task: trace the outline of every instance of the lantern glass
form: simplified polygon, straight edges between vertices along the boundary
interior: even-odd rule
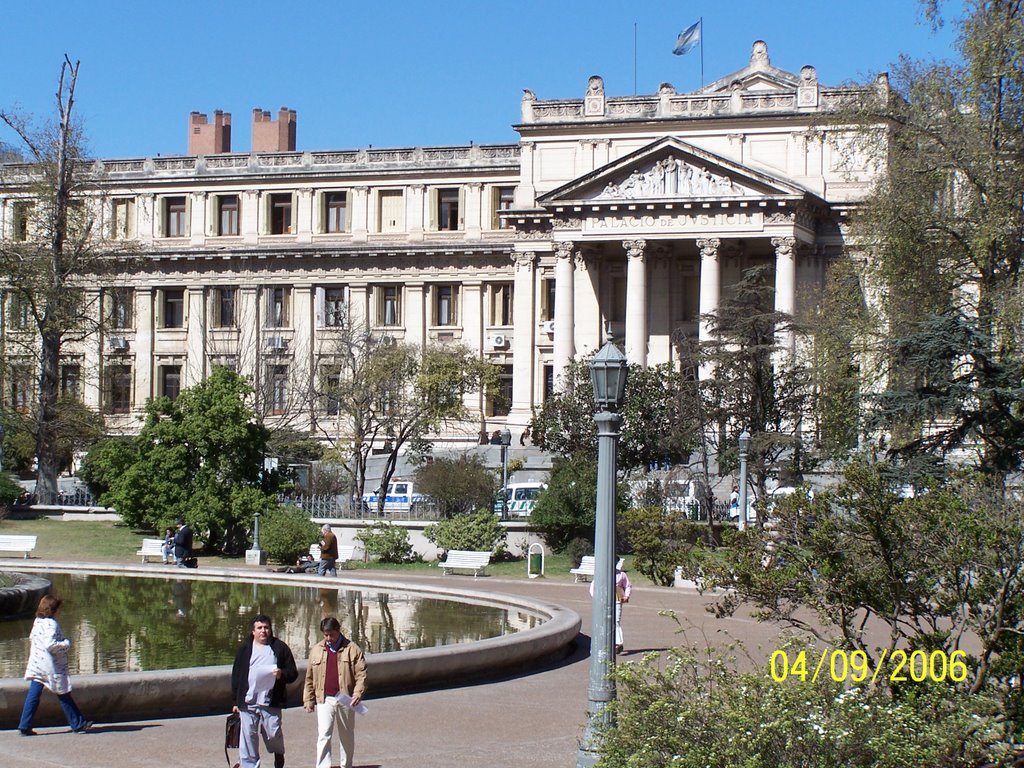
[[[619,349],[608,341],[591,361],[591,376],[595,405],[600,410],[617,412],[623,403],[627,376],[627,362],[625,357]]]

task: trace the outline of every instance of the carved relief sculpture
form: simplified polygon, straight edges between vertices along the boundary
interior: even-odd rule
[[[608,182],[605,187],[594,199],[639,199],[663,197],[727,197],[753,195],[753,191],[736,184],[730,177],[713,173],[710,169],[698,167],[687,163],[677,157],[670,156],[663,160],[659,160],[648,170],[633,169],[627,178],[620,183]]]

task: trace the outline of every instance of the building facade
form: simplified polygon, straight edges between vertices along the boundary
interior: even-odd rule
[[[330,403],[311,396],[311,382],[337,374],[345,333],[355,326],[379,339],[418,344],[461,342],[501,368],[500,391],[470,396],[474,419],[442,437],[475,442],[480,431],[523,430],[568,363],[612,337],[623,344],[629,361],[640,365],[677,361],[679,338],[706,338],[709,330],[700,322],[747,267],[764,263],[774,268],[776,309],[794,314],[813,298],[843,244],[844,216],[865,195],[874,173],[843,130],[823,127],[821,117],[863,88],[822,86],[811,66],[794,75],[771,66],[765,44],[757,41],[748,65],[694,93],[678,94],[667,83],[651,96],[607,97],[600,77],[591,77],[582,98],[546,101],[524,90],[518,144],[302,152],[295,149],[296,113],[253,111],[253,151],[230,152],[231,115],[189,116],[189,155],[96,162],[98,185],[90,201],[101,237],[130,245],[135,255],[117,279],[85,289],[98,331],[65,347],[62,384],[105,414],[111,431],[133,432],[146,400],[199,383],[215,365],[227,365],[253,378],[267,416],[309,430],[332,416]],[[0,189],[0,234],[12,240],[30,238],[31,197],[11,165]],[[31,385],[9,372],[5,395],[15,407]],[[25,326],[15,303],[8,301],[3,314],[7,338]]]

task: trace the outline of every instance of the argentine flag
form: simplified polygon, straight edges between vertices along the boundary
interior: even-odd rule
[[[684,55],[688,53],[701,42],[701,21],[698,21],[684,31],[680,33],[677,39],[675,47],[672,52],[674,55]]]

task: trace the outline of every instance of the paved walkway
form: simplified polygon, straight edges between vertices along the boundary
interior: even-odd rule
[[[509,679],[461,686],[456,679],[448,689],[368,699],[369,714],[357,720],[355,765],[361,768],[521,768],[574,767],[576,750],[585,717],[590,625],[590,597],[587,585],[541,580],[532,581],[448,576],[446,580],[464,579],[475,588],[537,597],[576,610],[584,620],[576,654],[553,666]],[[0,764],[6,768],[42,768],[46,766],[71,766],[75,768],[145,768],[149,766],[224,766],[223,715],[165,720],[98,724],[88,735],[75,735],[62,728],[39,728],[40,737],[24,738],[15,731],[0,731]],[[777,643],[775,631],[748,618],[716,620],[704,609],[708,599],[686,589],[636,588],[623,616],[627,652],[618,658],[625,663],[647,650],[662,650],[678,643],[675,624],[658,611],[674,610],[695,633],[703,632],[713,641],[723,633],[745,642],[752,653],[766,658]],[[293,706],[284,713],[288,767],[307,768],[314,764],[315,716]],[[431,576],[414,580],[429,584]]]

